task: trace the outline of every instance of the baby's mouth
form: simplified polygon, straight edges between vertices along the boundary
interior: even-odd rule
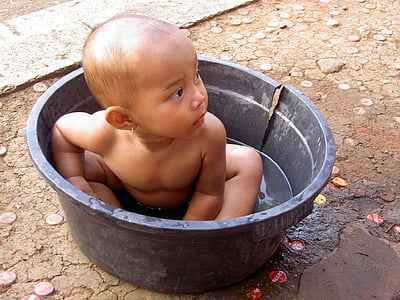
[[[193,127],[197,128],[198,127],[199,127],[204,123],[205,113],[203,113],[199,119],[193,123]]]

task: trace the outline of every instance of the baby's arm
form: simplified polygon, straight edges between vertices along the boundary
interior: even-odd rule
[[[97,113],[93,115],[85,113],[72,113],[63,116],[57,121],[53,129],[52,136],[52,151],[57,170],[64,178],[79,189],[97,198],[97,195],[84,177],[84,150],[97,150],[94,145],[96,142],[97,138],[94,138],[99,131],[98,129],[101,125],[101,113]]]
[[[210,126],[204,130],[207,130],[204,142],[205,147],[202,159],[202,165],[199,177],[196,183],[195,189],[186,214],[183,219],[186,220],[211,220],[215,219],[222,207],[225,184],[226,160],[226,134],[222,123],[216,118],[216,117],[212,116],[209,118]]]

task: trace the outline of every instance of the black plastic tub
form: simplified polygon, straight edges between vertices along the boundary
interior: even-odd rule
[[[27,140],[32,161],[39,172],[57,193],[73,238],[83,253],[95,264],[112,275],[138,286],[165,292],[198,292],[215,289],[232,284],[247,277],[263,265],[271,256],[279,244],[281,233],[291,226],[295,225],[311,212],[314,198],[324,186],[329,178],[334,163],[335,149],[333,137],[326,121],[311,101],[289,84],[281,88],[278,103],[271,118],[269,112],[273,97],[280,84],[264,75],[238,65],[200,56],[200,72],[209,94],[209,110],[218,116],[225,124],[229,138],[251,146],[261,151],[264,162],[264,176],[257,210],[252,214],[238,218],[220,221],[186,221],[152,217],[112,207],[80,191],[63,179],[53,166],[50,148],[51,130],[55,121],[64,114],[74,111],[95,112],[98,108],[85,83],[81,68],[64,77],[45,92],[33,108],[27,125]]]

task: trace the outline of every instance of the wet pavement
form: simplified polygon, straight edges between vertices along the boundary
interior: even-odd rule
[[[21,299],[24,295],[33,293],[38,282],[51,282],[56,290],[44,299],[298,299],[400,299],[399,259],[400,191],[400,92],[398,88],[400,81],[400,5],[398,1],[331,0],[309,1],[282,0],[278,1],[260,1],[220,15],[185,29],[201,55],[210,56],[238,63],[259,71],[284,84],[290,83],[310,97],[328,121],[334,134],[337,147],[337,157],[330,184],[320,193],[324,196],[316,199],[313,213],[296,226],[288,229],[280,247],[268,262],[249,278],[232,286],[199,294],[171,295],[145,290],[123,282],[94,266],[80,252],[71,238],[66,222],[56,217],[63,214],[55,194],[38,175],[28,157],[23,131],[30,108],[40,94],[30,86],[0,97],[1,143],[8,152],[1,157],[0,213],[8,212],[0,226],[1,243],[0,254],[1,260],[0,271],[11,272],[1,278],[10,284],[0,284],[0,299]],[[49,86],[55,79],[35,79],[27,80],[42,81]],[[52,74],[39,74],[51,78]]]

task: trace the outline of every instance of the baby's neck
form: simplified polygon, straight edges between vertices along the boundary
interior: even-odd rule
[[[149,133],[144,131],[139,128],[138,128],[131,132],[132,137],[134,140],[134,142],[145,148],[147,150],[153,152],[159,151],[164,149],[171,145],[175,140],[176,139],[164,137],[152,134]]]

